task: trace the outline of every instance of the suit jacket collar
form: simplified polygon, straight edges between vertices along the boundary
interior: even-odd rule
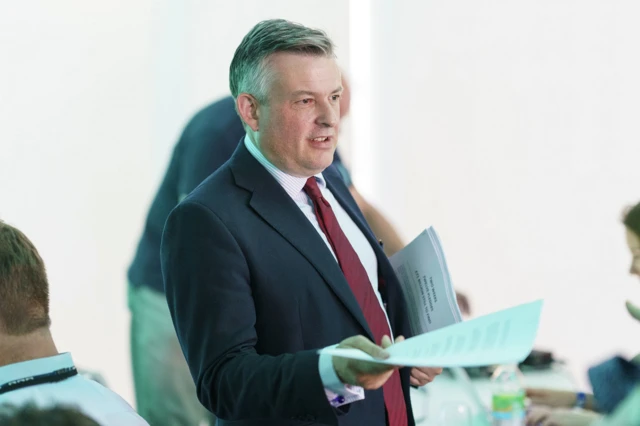
[[[244,144],[240,143],[230,161],[229,165],[237,185],[253,193],[249,202],[250,207],[283,237],[290,243],[311,263],[345,307],[360,324],[370,339],[373,337],[362,312],[337,262],[316,230],[292,199],[270,173],[249,153]],[[352,210],[346,206],[343,197],[336,198],[360,228],[364,229],[361,219],[354,215]],[[336,191],[332,191],[336,197]]]

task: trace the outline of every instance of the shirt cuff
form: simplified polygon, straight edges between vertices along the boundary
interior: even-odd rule
[[[337,407],[357,401],[365,398],[364,389],[358,386],[348,385],[341,382],[333,366],[332,356],[321,350],[319,358],[319,372],[325,391],[328,400],[333,407]],[[334,345],[324,349],[334,348],[338,345]]]

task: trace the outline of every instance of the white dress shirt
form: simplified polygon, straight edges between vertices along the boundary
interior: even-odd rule
[[[94,381],[80,375],[76,375],[58,382],[39,384],[10,391],[0,395],[0,405],[7,404],[19,407],[28,403],[32,403],[39,407],[49,407],[59,405],[72,406],[93,419],[102,426],[148,426],[147,422],[139,416],[127,402],[115,393]],[[70,353],[64,353],[54,356],[16,363],[0,367],[0,386],[7,383],[26,378],[54,372],[62,369],[75,367]]]
[[[387,316],[381,296],[378,290],[378,266],[375,254],[366,237],[347,213],[337,201],[326,185],[326,181],[321,173],[315,176],[322,195],[330,205],[342,230],[356,252],[367,273],[370,282],[377,297],[383,312]],[[292,176],[285,173],[272,164],[251,141],[248,135],[244,138],[244,144],[253,157],[272,175],[294,201],[322,238],[337,262],[337,258],[326,236],[320,227],[317,219],[312,201],[303,189],[307,179]],[[333,367],[332,357],[321,352],[319,360],[319,372],[328,398],[332,405],[337,407],[357,400],[364,399],[364,392],[361,387],[342,384]]]

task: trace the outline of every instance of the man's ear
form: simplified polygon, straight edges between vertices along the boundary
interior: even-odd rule
[[[255,132],[259,130],[258,101],[251,95],[246,93],[242,93],[237,96],[236,103],[237,109],[242,120]]]

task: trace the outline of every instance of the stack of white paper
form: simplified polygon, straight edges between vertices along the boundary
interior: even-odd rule
[[[462,317],[457,302],[455,293],[440,240],[433,227],[429,227],[403,249],[390,258],[391,262],[404,294],[411,323],[412,330],[414,335],[430,332],[449,325],[462,321]]]

